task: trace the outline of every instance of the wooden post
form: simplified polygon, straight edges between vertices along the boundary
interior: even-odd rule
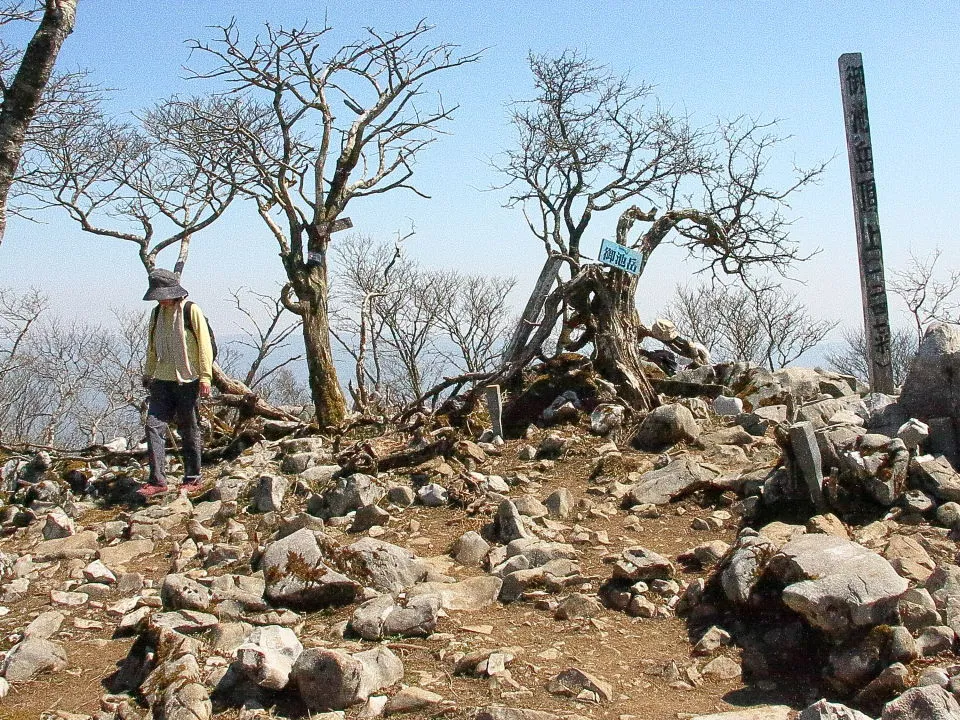
[[[511,339],[504,352],[503,356],[504,362],[512,362],[525,347],[544,305],[546,299],[558,276],[561,260],[560,255],[552,254],[547,259],[542,269],[533,291],[530,296]]]
[[[502,422],[502,397],[499,385],[489,385],[484,390],[486,402],[491,421],[491,426],[494,433],[504,439],[504,432]]]
[[[878,213],[878,206],[863,64],[860,53],[849,53],[839,56],[839,67],[858,248],[869,380],[872,392],[894,393],[894,386],[890,342],[891,337]]]

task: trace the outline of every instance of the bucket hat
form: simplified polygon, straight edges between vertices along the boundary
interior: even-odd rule
[[[185,297],[189,294],[180,284],[178,275],[166,269],[158,269],[150,272],[148,278],[149,284],[149,288],[143,298],[144,301],[158,300],[171,300]]]

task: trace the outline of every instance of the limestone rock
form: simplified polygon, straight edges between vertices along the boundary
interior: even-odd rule
[[[502,578],[491,576],[479,576],[466,579],[455,583],[433,582],[418,583],[407,590],[408,597],[414,597],[421,594],[434,595],[440,597],[443,610],[448,611],[460,611],[473,612],[493,605],[499,597],[503,583]]]
[[[321,551],[315,533],[305,528],[266,546],[261,564],[266,582],[265,595],[273,602],[296,609],[312,610],[335,605],[342,605],[352,603],[361,589],[358,583],[332,569],[323,563]]]
[[[897,698],[887,703],[883,710],[881,720],[958,720],[960,716],[960,705],[951,693],[938,686],[917,687],[908,689]]]
[[[407,549],[373,538],[365,537],[343,549],[341,561],[347,566],[357,579],[381,592],[397,593],[404,590],[425,578],[429,571],[429,566]]]
[[[442,602],[440,596],[425,594],[412,597],[404,604],[398,603],[389,595],[383,595],[361,604],[354,613],[349,625],[358,635],[367,640],[380,640],[389,636],[412,637],[425,637],[431,634],[436,627]]]
[[[52,672],[59,672],[67,667],[67,659],[66,652],[60,644],[37,637],[28,637],[9,650],[0,668],[0,673],[8,682],[15,683],[26,682],[43,673]]]
[[[680,496],[697,484],[708,480],[711,474],[690,457],[685,456],[672,461],[661,469],[649,471],[641,475],[639,482],[630,488],[627,499],[631,505],[646,504],[665,504]]]
[[[669,579],[673,577],[675,570],[673,564],[666,558],[654,552],[638,546],[622,550],[620,558],[613,564],[613,577],[628,580],[632,582],[659,579]]]
[[[640,450],[651,452],[658,452],[666,449],[680,442],[696,442],[700,435],[700,428],[690,411],[684,406],[677,404],[666,404],[656,408],[647,415],[641,423],[633,440],[633,444]]]
[[[352,654],[334,649],[308,648],[301,653],[292,670],[291,679],[296,683],[303,701],[309,710],[341,710],[360,703],[379,690],[399,682],[403,676],[403,664],[386,646],[378,646],[368,651]]]
[[[481,566],[490,550],[490,545],[476,531],[469,531],[456,540],[452,549],[451,553],[458,563],[469,566]]]
[[[546,689],[552,694],[565,695],[570,697],[581,698],[584,691],[593,696],[584,698],[596,702],[609,702],[614,698],[613,689],[611,684],[578,668],[571,667],[562,671],[550,679]]]
[[[308,503],[308,512],[319,517],[326,518],[345,516],[350,512],[364,506],[375,504],[385,495],[386,489],[371,476],[360,473],[356,473],[347,477],[339,479],[333,488],[322,494],[311,497]]]
[[[830,634],[841,633],[850,629],[878,624],[888,620],[893,613],[898,598],[909,586],[882,557],[855,543],[827,535],[807,534],[791,540],[770,560],[769,568],[785,585],[781,598],[786,605],[806,618],[812,625]]]

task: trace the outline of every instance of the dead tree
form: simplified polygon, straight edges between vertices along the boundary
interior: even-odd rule
[[[191,50],[212,60],[212,67],[195,70],[195,76],[226,83],[236,98],[269,111],[272,134],[252,132],[230,119],[204,112],[197,113],[212,133],[236,143],[243,151],[245,164],[256,172],[256,180],[236,188],[255,202],[260,215],[278,244],[289,287],[283,296],[286,307],[301,317],[312,394],[320,425],[336,425],[343,419],[346,408],[334,366],[330,342],[328,252],[332,234],[351,200],[403,188],[417,192],[411,183],[413,163],[418,153],[431,143],[454,109],[439,102],[435,108],[424,108],[425,83],[434,75],[478,60],[478,54],[459,55],[453,45],[424,42],[431,28],[422,22],[410,30],[385,34],[369,29],[365,38],[327,53],[323,47],[329,27],[319,30],[271,28],[250,42],[243,42],[234,24],[219,28],[219,37],[213,42],[191,41]]]
[[[27,138],[28,128],[36,115],[62,45],[74,28],[77,0],[45,0],[39,24],[21,57],[14,77],[10,81],[6,72],[15,65],[18,52],[0,44],[0,91],[3,95],[0,110],[0,243],[5,233],[7,213],[7,199],[17,175],[18,168]],[[7,2],[0,10],[0,25],[16,20],[33,19],[36,14],[23,2]]]
[[[908,266],[902,270],[895,270],[890,285],[891,291],[903,300],[909,310],[916,333],[916,341],[918,348],[922,340],[926,326],[935,321],[944,322],[960,322],[960,270],[950,270],[942,275],[936,268],[942,253],[939,247],[931,253],[922,258],[912,253]]]
[[[781,188],[768,187],[764,177],[774,149],[784,140],[772,131],[773,124],[742,118],[718,124],[715,129],[693,128],[685,118],[643,107],[651,92],[647,86],[635,87],[572,51],[555,58],[531,56],[530,62],[539,94],[512,114],[519,138],[502,168],[514,193],[508,203],[522,207],[530,229],[549,251],[539,298],[532,298],[497,381],[514,374],[538,353],[554,328],[561,322],[560,349],[579,350],[591,343],[595,364],[634,409],[647,409],[657,402],[642,371],[636,345],[646,333],[635,310],[636,277],[642,275],[653,252],[665,241],[686,249],[708,272],[746,277],[753,268],[761,265],[782,271],[802,255],[789,239],[783,210],[791,194],[820,177],[824,165],[798,171],[792,182]],[[630,200],[647,202],[655,208],[645,212],[634,205],[621,213],[616,241],[639,250],[642,258],[637,276],[582,262],[581,241],[595,214],[623,206]],[[639,239],[631,243],[626,236],[635,222],[650,223]],[[562,279],[561,266],[568,268],[570,279]]]
[[[252,179],[231,154],[231,145],[198,131],[181,102],[163,101],[146,112],[139,126],[108,119],[99,109],[72,126],[65,125],[57,129],[45,148],[44,164],[27,181],[37,199],[65,210],[85,233],[135,243],[140,260],[147,273],[156,266],[159,254],[170,247],[178,251],[173,270],[180,275],[186,263],[192,238],[220,218],[237,196],[236,184]],[[213,96],[193,99],[191,105],[225,116],[245,112],[233,99]],[[248,112],[243,121],[248,125],[256,125],[258,119]]]
[[[704,345],[717,360],[759,364],[775,370],[786,366],[820,343],[838,323],[830,321],[818,321],[811,318],[804,304],[796,295],[788,293],[781,284],[767,280],[740,287],[730,287],[714,283],[704,283],[694,286],[678,286],[664,315],[675,324],[678,331]]]

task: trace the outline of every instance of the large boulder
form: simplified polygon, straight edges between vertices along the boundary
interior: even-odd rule
[[[381,592],[394,593],[400,592],[425,579],[430,569],[428,564],[405,548],[369,537],[365,537],[345,548],[340,559],[344,567],[349,567],[351,573],[368,585]]]
[[[317,536],[313,531],[304,528],[268,545],[264,553],[261,565],[266,582],[265,595],[271,601],[277,604],[303,610],[313,610],[329,606],[350,604],[354,601],[360,589],[359,584],[324,564]]]
[[[646,504],[665,504],[694,489],[698,485],[707,481],[712,477],[711,473],[689,457],[683,456],[671,462],[661,469],[649,471],[641,475],[639,482],[631,487],[626,497],[629,505]]]
[[[67,667],[67,656],[62,646],[58,643],[38,637],[28,637],[9,650],[0,668],[0,673],[8,682],[19,683],[28,681],[40,674],[48,672],[59,672]]]
[[[700,435],[700,428],[689,409],[680,404],[666,404],[656,408],[645,417],[633,439],[633,444],[640,450],[652,452],[658,452],[666,449],[680,442],[696,442]]]
[[[404,674],[402,661],[385,646],[378,646],[369,650],[351,655],[345,651],[334,649],[308,648],[301,653],[292,669],[291,680],[295,682],[305,705],[311,711],[341,710],[364,701],[374,693],[401,680]]]
[[[928,685],[923,687],[916,687],[908,689],[897,698],[886,704],[880,720],[960,720],[960,705],[950,692],[937,685]]]
[[[785,586],[782,595],[783,603],[801,615],[813,626],[831,635],[840,635],[858,627],[867,627],[888,621],[895,612],[898,598],[909,585],[885,559],[860,545],[835,536],[819,534],[803,534],[789,541],[770,559],[768,570]]]
[[[339,479],[335,487],[321,494],[312,496],[308,502],[308,512],[319,517],[327,518],[343,516],[352,511],[364,506],[375,504],[386,494],[386,488],[380,484],[371,476],[359,473],[355,473],[347,477]]]
[[[910,417],[926,421],[930,424],[931,444],[940,449],[956,467],[960,462],[960,380],[960,324],[943,323],[932,325],[927,329],[917,354],[912,361],[900,395],[899,404]]]

